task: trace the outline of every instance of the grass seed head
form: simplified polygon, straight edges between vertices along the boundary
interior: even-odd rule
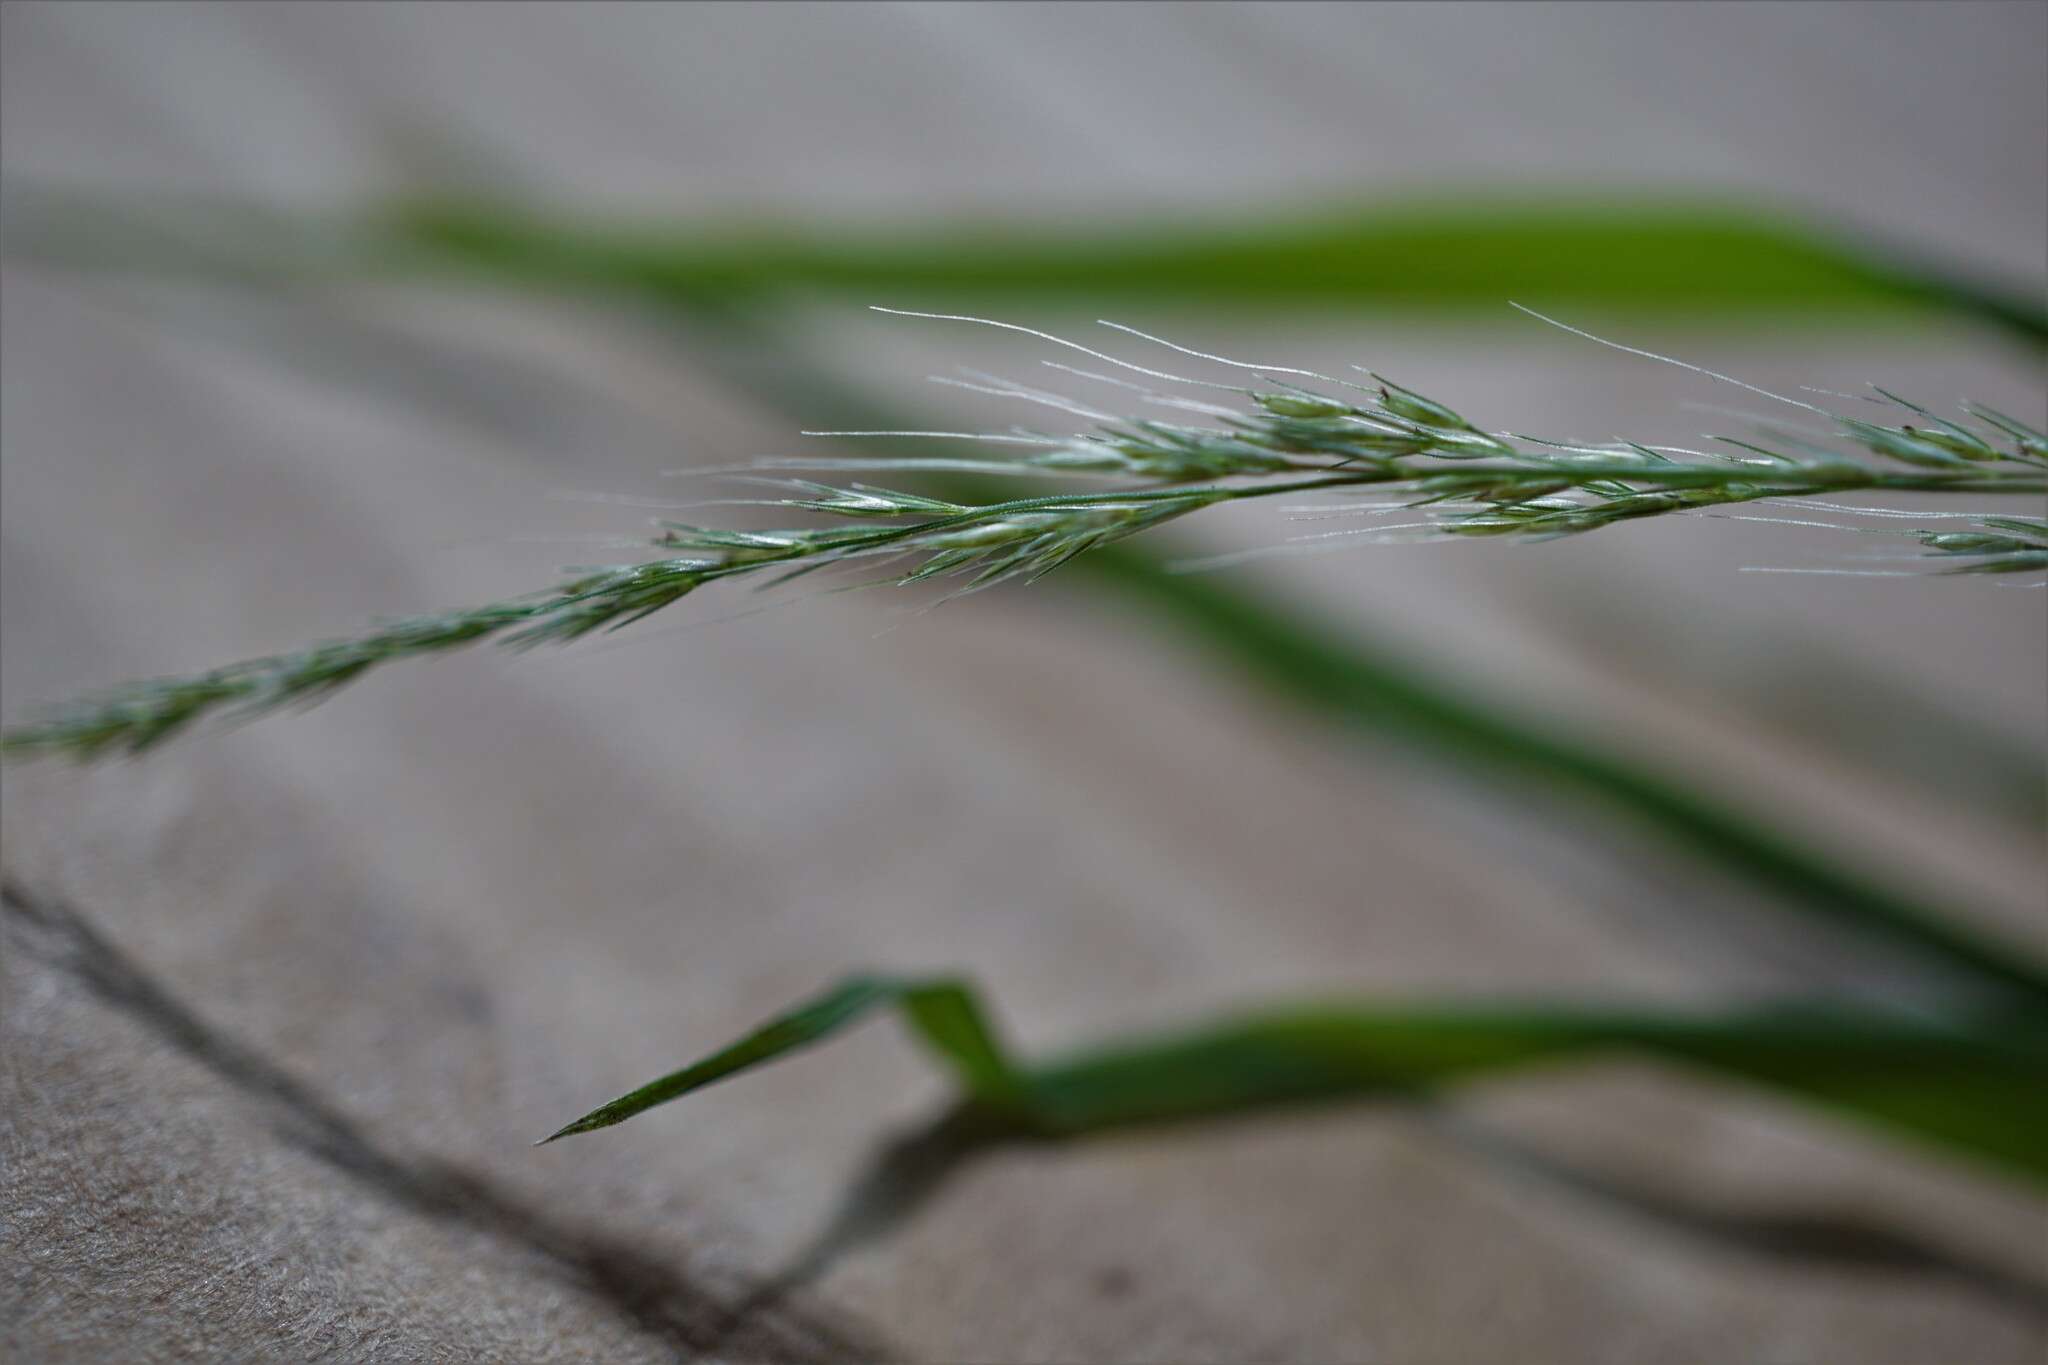
[[[80,758],[149,749],[215,712],[245,715],[320,699],[386,661],[437,653],[493,638],[516,647],[562,642],[629,625],[668,607],[715,579],[780,570],[774,582],[842,564],[892,563],[886,582],[964,579],[963,593],[1014,579],[1033,580],[1090,551],[1221,501],[1330,489],[1403,489],[1426,519],[1417,526],[1457,537],[1552,537],[1722,505],[1866,491],[1968,494],[2048,492],[2048,438],[2030,426],[1982,405],[1965,405],[1966,426],[1887,393],[1883,397],[1919,418],[1914,426],[1884,427],[1787,400],[1837,419],[1843,437],[1893,465],[1856,457],[1787,435],[1767,446],[1732,440],[1740,454],[1677,460],[1639,443],[1588,447],[1485,434],[1447,405],[1379,377],[1379,405],[1353,403],[1304,388],[1249,392],[1242,410],[1195,404],[1219,424],[1194,426],[1140,419],[1075,435],[1003,466],[1119,475],[1141,480],[1140,488],[972,504],[887,489],[784,480],[798,494],[771,505],[836,518],[833,525],[752,531],[664,522],[653,544],[667,554],[647,562],[582,570],[553,590],[469,609],[383,622],[362,634],[183,678],[151,679],[49,710],[0,736],[0,751],[16,756],[62,751]],[[2027,573],[2048,569],[2048,521],[1979,515],[1953,530],[1913,532],[1946,574]]]

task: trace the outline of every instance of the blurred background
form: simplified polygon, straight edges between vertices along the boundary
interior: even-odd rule
[[[2048,627],[2042,592],[1964,580],[1744,573],[1746,567],[1866,568],[1864,537],[1689,517],[1551,543],[1377,546],[1142,583],[1081,569],[943,607],[882,591],[789,601],[708,592],[603,644],[394,667],[308,714],[184,740],[139,763],[6,770],[6,870],[77,905],[99,934],[57,953],[27,928],[4,960],[7,1314],[23,1359],[130,1354],[428,1359],[896,1358],[955,1361],[2034,1360],[2045,1347],[2048,1207],[2035,1193],[1753,1092],[1633,1060],[1504,1077],[1458,1091],[1443,1116],[1366,1104],[989,1154],[929,1182],[771,1297],[887,1145],[943,1107],[947,1084],[884,1028],[583,1142],[531,1152],[524,1143],[856,967],[970,972],[1028,1053],[1297,994],[1697,1004],[1811,995],[1908,1003],[1940,997],[1914,964],[1794,912],[1746,866],[1403,699],[1419,695],[1686,789],[1891,893],[2042,948]],[[1497,429],[1679,443],[1756,426],[1758,398],[1537,324],[1508,301],[1780,391],[1880,384],[1937,406],[1973,397],[2038,424],[2048,238],[2048,9],[2036,4],[1412,5],[8,5],[0,14],[0,602],[3,709],[291,647],[384,617],[548,586],[562,565],[614,562],[661,502],[727,494],[663,472],[801,452],[807,427],[998,429],[1045,415],[924,381],[963,364],[1037,383],[1055,349],[1016,334],[872,314],[867,304],[998,316],[1158,363],[1103,315],[1220,354],[1324,370],[1366,364]],[[1222,593],[1344,655],[1366,680],[1353,704],[1315,709],[1187,594]],[[1168,527],[1148,563],[1281,541],[1299,509],[1255,505]]]

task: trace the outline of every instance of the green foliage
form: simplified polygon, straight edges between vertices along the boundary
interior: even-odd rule
[[[1137,220],[1115,227],[861,231],[842,224],[811,233],[781,223],[607,227],[553,220],[506,205],[422,199],[398,207],[372,234],[394,264],[438,268],[448,263],[513,279],[724,301],[794,288],[900,299],[1043,303],[1053,299],[1229,308],[1495,314],[1503,298],[1526,297],[1588,316],[1821,319],[1947,308],[1987,318],[2037,342],[2048,341],[2048,317],[2030,294],[1987,287],[1900,255],[1861,246],[1779,215],[1723,200],[1556,194],[1396,201],[1236,222]]]
[[[958,980],[858,976],[785,1013],[730,1047],[620,1097],[561,1128],[543,1142],[610,1126],[722,1079],[823,1041],[878,1010],[894,1008],[979,1108],[1024,1132],[1064,1138],[1140,1124],[1230,1114],[1305,1102],[1421,1093],[1481,1076],[1619,1052],[1638,1053],[1760,1085],[1838,1115],[2048,1182],[2048,1033],[2039,1017],[1962,1025],[1926,1024],[1861,1011],[1786,1009],[1697,1014],[1548,1007],[1491,1008],[1294,1005],[1164,1036],[1114,1043],[1041,1064],[1019,1063],[1004,1050],[972,987]]]
[[[985,306],[1132,303],[1164,308],[1400,313],[1494,318],[1503,298],[1523,297],[1581,317],[1775,321],[1805,325],[1949,312],[1985,320],[2036,345],[2048,342],[2048,318],[2035,287],[1994,285],[1917,256],[1721,196],[1631,196],[1594,192],[1389,199],[1280,209],[1257,217],[1205,220],[1185,214],[1076,225],[799,225],[786,220],[612,224],[549,215],[515,203],[418,195],[361,220],[289,218],[214,199],[109,200],[14,178],[8,183],[7,236],[11,252],[105,268],[198,268],[244,277],[462,273],[529,287],[604,289],[692,308],[728,308],[795,291]]]

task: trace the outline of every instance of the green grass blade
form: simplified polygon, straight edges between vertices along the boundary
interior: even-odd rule
[[[1483,1075],[1622,1052],[1639,1053],[1757,1084],[1837,1115],[2048,1181],[2048,1033],[2036,1020],[1955,1027],[1841,1010],[1771,1010],[1701,1014],[1538,1007],[1515,1009],[1330,1005],[1258,1013],[1176,1034],[1110,1044],[1036,1066],[1006,1055],[972,988],[958,981],[862,976],[797,1007],[726,1050],[621,1097],[560,1129],[546,1141],[618,1123],[708,1084],[827,1038],[881,1009],[898,1009],[916,1037],[990,1114],[1024,1131],[1057,1137],[1352,1097],[1418,1094]]]
[[[892,301],[968,300],[981,309],[1056,301],[1257,310],[1475,314],[1495,320],[1506,298],[1523,298],[1589,318],[1615,316],[1816,322],[1943,310],[1979,317],[2039,344],[2048,342],[2048,314],[2033,283],[1995,284],[1760,207],[1701,196],[1620,196],[1605,192],[1412,198],[1239,219],[1159,218],[1060,226],[799,225],[788,220],[607,224],[547,215],[517,204],[469,199],[414,197],[360,221],[293,219],[222,201],[109,200],[14,179],[8,183],[10,251],[99,266],[200,267],[244,273],[459,272],[526,284],[736,301],[802,289]]]
[[[1216,577],[1172,574],[1154,557],[1133,546],[1109,546],[1076,562],[1148,605],[1262,683],[1337,717],[1420,743],[1439,756],[1479,770],[1507,770],[1606,802],[1724,868],[1779,894],[1786,903],[2027,994],[2038,1004],[2048,1003],[2048,969],[2024,952],[1847,870],[1838,861],[1653,771],[1555,733],[1468,694],[1455,681],[1398,662],[1386,653],[1363,649],[1355,639],[1337,642],[1278,602]]]
[[[1014,1108],[1018,1101],[1016,1074],[970,992],[957,981],[925,981],[866,975],[853,977],[781,1015],[734,1044],[690,1066],[660,1078],[592,1111],[543,1139],[542,1144],[614,1124],[713,1083],[827,1039],[882,1007],[899,1007],[921,1041],[954,1072],[967,1094],[994,1108]]]
[[[889,299],[969,298],[982,309],[1018,301],[1132,302],[1289,310],[1371,310],[1497,314],[1505,297],[1528,297],[1598,315],[1810,318],[1930,306],[1976,314],[2038,342],[2048,341],[2048,318],[2033,293],[1968,283],[1956,274],[1858,246],[1779,215],[1718,201],[1552,197],[1399,203],[1240,223],[1137,222],[1117,229],[863,231],[842,226],[806,234],[776,223],[722,230],[575,226],[489,205],[419,201],[394,210],[383,226],[393,247],[426,262],[438,258],[511,277],[729,298],[794,287]]]
[[[1033,1077],[1055,1127],[1075,1131],[1224,1114],[1262,1106],[1370,1093],[1426,1090],[1481,1075],[1617,1051],[1635,1052],[1745,1080],[1852,1119],[2048,1180],[2048,1037],[2041,1033],[1955,1030],[1848,1012],[1758,1013],[1693,1016],[1535,1008],[1512,1011],[1335,1007],[1290,1010],[1074,1057],[1038,1070]]]

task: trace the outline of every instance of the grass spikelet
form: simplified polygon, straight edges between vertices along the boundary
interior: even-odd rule
[[[212,713],[248,715],[319,700],[383,663],[493,640],[518,647],[567,642],[641,621],[715,580],[772,570],[782,579],[861,560],[898,562],[887,582],[957,581],[956,594],[1043,576],[1078,556],[1217,503],[1317,491],[1395,493],[1420,513],[1416,528],[1448,536],[1533,539],[1580,534],[1631,521],[1763,501],[1778,504],[1858,492],[2038,495],[2048,490],[2048,445],[2037,430],[1980,404],[1948,419],[1881,389],[1877,400],[1915,420],[1890,425],[1845,416],[1708,371],[1697,372],[1828,418],[1861,457],[1799,439],[1729,443],[1745,456],[1679,458],[1637,443],[1579,446],[1482,430],[1451,405],[1372,373],[1374,390],[1279,366],[1248,388],[1183,378],[1028,328],[953,315],[911,315],[1000,327],[1074,350],[1153,380],[1233,392],[1237,406],[1197,403],[1209,426],[1133,418],[1066,435],[925,433],[1013,441],[1031,449],[1013,460],[948,464],[1000,472],[1018,468],[1127,478],[1139,486],[972,504],[869,485],[792,480],[771,507],[830,518],[827,525],[756,531],[665,522],[652,544],[663,557],[587,571],[550,591],[464,610],[392,621],[360,635],[185,677],[147,680],[54,709],[0,735],[0,751],[14,757],[63,752],[79,758],[150,749]],[[1984,515],[1962,525],[1912,532],[1943,574],[2026,574],[2048,569],[2048,534],[2038,520]],[[1187,349],[1112,322],[1113,329],[1220,365],[1262,368]],[[1049,401],[1057,397],[1000,380],[970,388]],[[881,458],[859,466],[913,472],[935,462]],[[1313,536],[1325,545],[1349,533]]]

